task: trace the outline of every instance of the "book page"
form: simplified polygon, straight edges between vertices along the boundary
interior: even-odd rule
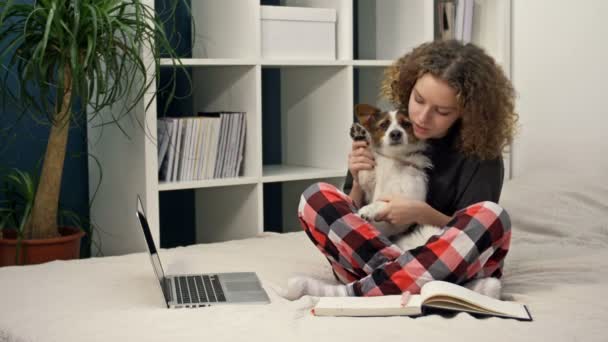
[[[431,307],[443,308],[452,310],[469,311],[490,314],[496,314],[509,316],[524,319],[530,319],[529,315],[524,305],[519,303],[503,301],[486,296],[468,289],[462,286],[447,282],[441,281],[433,281],[426,284],[422,287],[421,294],[423,305]]]
[[[422,314],[421,303],[421,297],[418,295],[411,296],[405,306],[401,305],[401,295],[389,295],[385,296],[365,297],[321,297],[313,309],[313,314],[317,316],[395,316],[401,315],[406,316]]]

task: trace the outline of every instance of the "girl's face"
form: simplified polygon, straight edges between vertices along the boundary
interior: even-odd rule
[[[408,106],[409,116],[413,124],[414,135],[420,140],[424,140],[432,138],[441,138],[445,136],[450,128],[461,115],[457,108],[456,91],[443,80],[427,73],[417,80],[410,95]]]

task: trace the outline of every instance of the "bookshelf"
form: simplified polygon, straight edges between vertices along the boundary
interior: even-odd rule
[[[99,127],[97,122],[89,122],[89,150],[103,167],[100,188],[95,188],[101,176],[93,159],[89,165],[91,196],[95,195],[90,216],[102,229],[98,233],[104,255],[113,255],[145,250],[145,246],[134,213],[136,194],[141,194],[155,241],[160,243],[160,231],[177,227],[159,227],[159,193],[166,191],[193,191],[194,208],[196,242],[204,243],[251,237],[266,230],[271,221],[286,231],[299,230],[296,214],[300,193],[312,182],[325,181],[341,186],[346,170],[346,160],[350,145],[349,133],[354,102],[365,102],[387,107],[378,96],[384,68],[406,51],[422,42],[433,39],[433,0],[283,0],[280,5],[335,8],[337,12],[336,35],[336,60],[274,60],[261,58],[260,0],[196,0],[191,2],[197,30],[191,58],[181,59],[192,71],[192,111],[246,111],[247,130],[243,172],[241,177],[193,181],[159,182],[157,173],[156,122],[159,111],[154,104],[146,109],[144,103],[135,109],[138,121],[121,120],[121,126],[129,136],[113,125]],[[473,41],[486,48],[506,69],[510,72],[510,44],[511,0],[476,0],[476,24]],[[278,77],[281,85],[274,89],[263,89],[264,78],[271,73]],[[263,114],[264,102],[274,102],[275,120]],[[279,192],[281,200],[277,208],[266,197],[269,192]],[[263,153],[271,147],[278,151],[273,160]],[[165,68],[171,68],[171,61],[161,60]],[[270,217],[279,214],[280,220]]]

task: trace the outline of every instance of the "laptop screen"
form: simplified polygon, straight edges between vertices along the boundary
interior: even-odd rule
[[[141,200],[139,196],[137,196],[137,216],[138,218],[145,237],[146,243],[150,256],[153,268],[163,293],[167,305],[170,300],[170,296],[166,287],[165,280],[165,276],[157,250],[146,218]]]

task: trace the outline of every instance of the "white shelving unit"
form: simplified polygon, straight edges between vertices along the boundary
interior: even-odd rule
[[[433,0],[284,0],[281,5],[337,9],[336,37],[337,59],[324,61],[312,60],[270,60],[261,58],[260,0],[192,0],[192,6],[197,32],[192,58],[181,61],[192,68],[193,90],[193,113],[200,111],[246,111],[247,131],[243,175],[237,178],[176,182],[158,182],[157,174],[156,127],[157,111],[155,103],[146,109],[144,104],[137,107],[136,114],[142,124],[128,119],[121,120],[122,128],[129,133],[128,138],[114,125],[98,127],[96,121],[89,124],[90,152],[97,157],[103,168],[103,178],[91,210],[91,217],[100,226],[101,249],[106,256],[144,250],[145,246],[134,213],[137,194],[141,194],[155,241],[160,242],[159,213],[159,192],[191,189],[195,190],[196,228],[197,242],[209,242],[252,237],[264,230],[264,184],[282,183],[283,226],[286,231],[299,229],[296,214],[300,194],[311,182],[326,181],[340,186],[346,171],[346,157],[350,148],[349,130],[355,101],[388,106],[379,99],[379,87],[385,67],[408,50],[422,42],[433,39]],[[510,68],[510,0],[476,1],[477,20],[474,37],[476,42],[485,47],[509,72]],[[262,72],[264,68],[280,68],[281,138],[282,165],[263,165],[263,131],[267,125],[262,118],[262,99],[280,94],[262,92]],[[91,196],[100,178],[95,161],[90,162]],[[358,41],[354,41],[354,25],[358,26]],[[172,61],[160,60],[165,67],[170,67]],[[360,58],[354,59],[355,46]],[[353,14],[358,13],[357,24]]]

